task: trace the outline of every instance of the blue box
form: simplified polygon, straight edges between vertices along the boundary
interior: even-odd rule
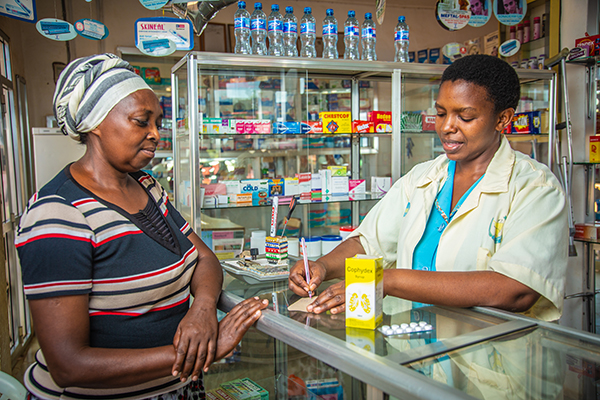
[[[277,122],[273,123],[273,133],[282,134],[299,134],[300,132],[300,123],[298,122]]]

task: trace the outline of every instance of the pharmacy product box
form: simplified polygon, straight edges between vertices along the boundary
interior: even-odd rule
[[[235,194],[233,198],[230,197],[231,202],[240,203],[252,203],[253,201],[253,193],[242,193],[240,194]],[[262,191],[258,192],[253,192],[258,194],[260,193],[264,193],[266,199],[266,193],[265,191]]]
[[[274,122],[273,125],[273,133],[280,134],[296,134],[300,133],[300,123],[298,122],[293,122],[287,121],[289,122]]]
[[[261,397],[259,393],[255,391],[250,389],[239,380],[233,380],[235,381],[226,382],[221,384],[220,387],[233,397],[238,400],[261,400]]]
[[[368,113],[367,119],[373,122],[374,126],[374,131],[379,133],[388,132],[392,132],[392,113],[385,111],[373,111]]]
[[[248,387],[253,390],[257,392],[261,395],[261,400],[268,400],[269,398],[269,392],[265,389],[249,378],[243,378],[239,380],[241,381]]]
[[[271,129],[271,121],[263,119],[252,119],[248,120],[238,120],[236,127],[236,132],[240,134],[266,134],[270,133]]]
[[[351,112],[320,112],[319,117],[321,120],[323,129],[323,133],[351,133],[352,129]]]
[[[346,309],[346,326],[350,327],[366,329],[376,329],[382,319],[383,281],[383,257],[358,254],[355,257],[345,259],[345,287]]]
[[[428,59],[428,49],[422,49],[424,50],[419,50],[417,53],[417,59],[418,63],[426,63]]]
[[[575,40],[575,47],[581,47],[589,49],[589,55],[592,56],[600,55],[600,35],[594,35],[592,36],[588,36],[581,38]]]
[[[355,180],[350,180],[348,181],[349,191],[347,191],[351,194],[361,194],[366,193],[366,181],[363,179],[359,179]]]
[[[285,195],[284,190],[284,180],[282,179],[270,179],[268,182],[268,196],[271,197],[277,196],[281,196]]]
[[[267,236],[265,240],[265,247],[266,257],[269,263],[276,264],[288,258],[288,244],[287,237],[283,236],[277,236],[275,237]]]
[[[532,112],[517,113],[513,116],[512,123],[512,127],[511,132],[517,134],[540,134],[541,122],[541,111],[534,111]]]
[[[203,121],[203,125],[202,132],[208,134],[216,134],[221,133],[221,128],[222,122],[221,118],[204,118]]]
[[[306,388],[308,392],[308,398],[311,399],[344,400],[344,393],[343,388],[341,384],[337,378],[321,378],[323,379],[307,380],[306,383]]]
[[[589,161],[593,163],[600,163],[600,135],[598,136],[590,136],[589,139],[590,146]]]
[[[371,192],[374,193],[386,193],[390,190],[391,186],[391,178],[389,177],[371,177]]]
[[[600,226],[596,225],[592,223],[575,223],[575,233],[574,237],[580,239],[597,240],[599,236],[598,233]]]
[[[432,48],[430,49],[429,50],[429,63],[432,64],[436,64],[440,63],[440,48]]]
[[[312,189],[312,174],[310,173],[302,173],[298,174],[295,175],[298,179],[298,191],[302,199],[306,197],[310,198],[310,194]]]
[[[241,193],[251,193],[260,191],[264,191],[268,193],[269,185],[269,179],[249,179],[240,181],[241,189]]]
[[[374,133],[374,125],[373,121],[368,121],[354,120],[356,121],[352,121],[352,133]]]
[[[347,176],[332,176],[331,179],[331,194],[335,195],[338,194],[348,194],[349,190],[349,180]]]
[[[284,178],[284,190],[285,196],[292,196],[299,195],[299,180],[298,178],[294,178],[288,177],[289,178]]]
[[[325,195],[331,195],[332,193],[332,171],[328,169],[323,169],[325,170],[319,170],[319,172],[321,180],[321,186],[322,194]]]
[[[345,166],[328,166],[327,169],[329,169],[331,172],[331,176],[346,176],[347,174],[347,167]]]
[[[320,173],[314,173],[312,174],[311,175],[311,191],[320,190],[322,189],[322,182]]]
[[[215,396],[213,397],[216,400],[238,400],[234,397],[228,392],[221,387],[209,391],[211,392],[211,396]]]
[[[227,193],[227,187],[225,184],[221,183],[212,183],[214,184],[209,184],[201,186],[201,187],[205,189],[204,195],[207,196],[226,195]]]
[[[423,114],[422,119],[422,131],[435,131],[436,115]]]
[[[323,133],[323,125],[321,121],[320,120],[318,121],[302,121],[300,124],[300,132],[304,134],[310,134]]]
[[[201,239],[215,254],[219,260],[234,258],[238,256],[243,249],[244,243],[244,227],[239,228],[225,229],[209,229],[201,231]]]
[[[229,180],[225,181],[220,182],[226,186],[226,194],[240,194],[241,192],[241,185],[239,180]]]

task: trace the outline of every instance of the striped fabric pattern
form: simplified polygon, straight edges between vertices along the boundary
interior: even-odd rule
[[[172,206],[164,189],[151,177],[144,173],[131,174],[146,191],[161,213],[179,246],[179,252],[165,248],[148,235],[143,228],[131,221],[121,209],[96,197],[71,178],[68,166],[32,197],[22,218],[15,241],[21,262],[24,289],[27,299],[39,299],[67,295],[89,295],[90,343],[91,347],[122,348],[147,348],[171,344],[178,324],[189,308],[191,279],[198,260],[197,250],[186,236],[193,232],[189,225]],[[42,394],[45,388],[52,391],[46,384],[52,378],[40,364],[30,371],[28,379],[38,379],[30,388]]]
[[[63,71],[58,79],[53,99],[55,117],[59,126],[63,132],[79,142],[80,138],[79,133],[88,133],[97,127],[116,104],[133,92],[144,89],[150,89],[143,79],[135,73],[132,67],[125,61],[113,54],[107,53],[77,59],[71,62]]]

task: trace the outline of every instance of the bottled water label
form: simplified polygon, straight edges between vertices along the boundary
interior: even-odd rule
[[[249,29],[250,27],[250,22],[249,18],[248,18],[239,17],[234,19],[235,29],[242,29],[244,28]]]
[[[301,23],[301,34],[315,34],[316,32],[316,24],[314,23]]]
[[[395,41],[409,41],[409,31],[398,31],[396,32],[395,33]]]
[[[268,26],[268,30],[272,32],[272,31],[281,32],[283,31],[283,23],[282,21],[274,20],[273,21],[269,21]]]
[[[346,26],[344,32],[345,36],[359,36],[359,27],[357,26]]]
[[[283,26],[283,32],[286,33],[297,33],[297,23],[286,22]]]
[[[253,19],[251,22],[251,30],[262,30],[266,31],[267,29],[266,23],[266,19]]]
[[[325,35],[337,35],[337,25],[335,24],[326,24],[328,25],[323,25],[323,30],[322,34]]]
[[[367,27],[362,29],[362,38],[376,38],[376,30],[371,27]]]

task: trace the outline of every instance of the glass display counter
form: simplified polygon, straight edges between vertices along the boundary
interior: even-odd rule
[[[271,302],[257,323],[246,335],[229,363],[215,364],[205,378],[206,389],[211,389],[226,381],[244,377],[250,378],[269,391],[270,399],[297,398],[355,399],[374,398],[430,399],[593,399],[600,393],[598,369],[600,365],[600,337],[511,313],[483,308],[464,309],[432,306],[415,308],[411,302],[391,297],[384,298],[384,325],[389,325],[425,321],[433,326],[433,331],[385,337],[380,331],[346,328],[344,314],[315,314],[288,311],[288,306],[299,298],[287,289],[287,281],[263,282],[254,286],[226,274],[219,308],[226,312],[244,298],[259,296]],[[318,386],[314,382],[330,382],[330,392],[311,393],[310,388]]]

